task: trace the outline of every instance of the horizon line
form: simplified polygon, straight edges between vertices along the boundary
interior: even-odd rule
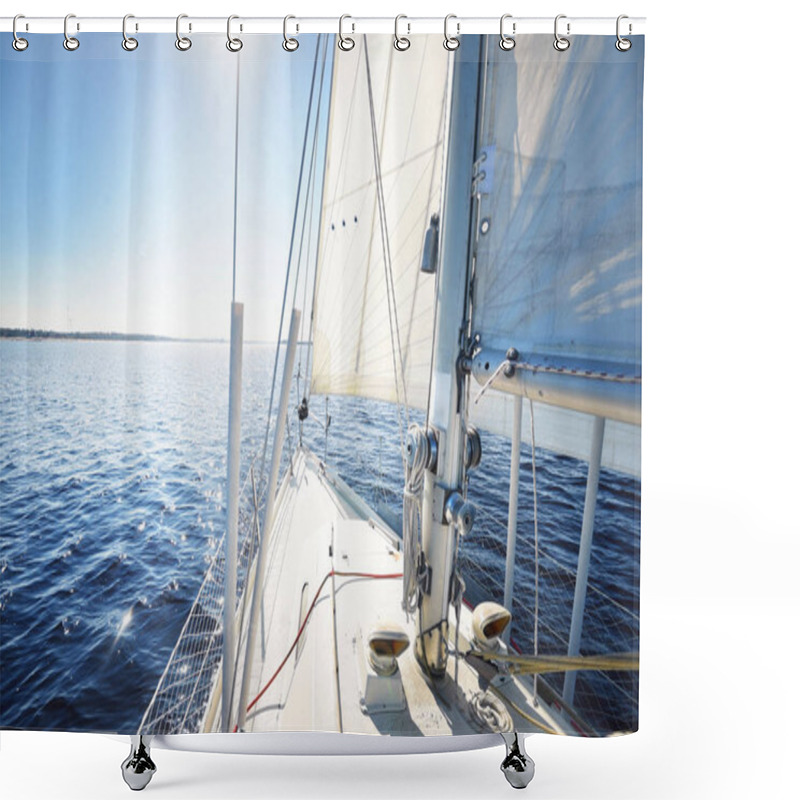
[[[188,337],[174,337],[155,334],[90,331],[82,331],[68,332],[39,328],[22,328],[0,327],[0,338],[11,339],[68,339],[88,341],[134,341],[186,343],[230,343],[230,338]],[[243,344],[278,345],[275,340],[264,340],[244,339]],[[311,345],[310,340],[298,341],[298,345]],[[286,340],[281,340],[280,344],[284,344]]]

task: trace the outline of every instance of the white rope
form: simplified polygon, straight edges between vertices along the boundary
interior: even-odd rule
[[[475,405],[477,405],[482,397],[488,390],[504,368],[512,362],[505,360],[499,365],[484,385],[482,386],[475,399]]]
[[[404,562],[403,609],[408,613],[412,613],[416,610],[418,602],[418,581],[417,570],[421,548],[422,491],[424,479],[426,456],[425,448],[419,446],[414,448],[413,461],[406,460],[406,478],[403,499],[403,546]],[[425,438],[424,429],[413,423],[409,429],[409,437]]]

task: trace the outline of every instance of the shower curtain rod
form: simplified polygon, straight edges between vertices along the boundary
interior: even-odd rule
[[[394,34],[398,24],[401,35],[444,33],[444,17],[361,17],[346,15],[341,19],[337,17],[308,17],[296,16],[288,18],[288,30],[291,35],[306,33],[377,33]],[[572,17],[560,15],[558,23],[561,35],[616,34],[617,19],[613,17]],[[448,21],[451,35],[500,33],[500,15],[493,17],[460,17],[456,15]],[[505,15],[504,29],[507,35],[554,33],[554,17],[514,17]],[[284,32],[285,17],[234,17],[233,32],[248,34],[280,34]],[[69,21],[70,33],[122,32],[122,17],[91,17],[71,16]],[[176,17],[140,17],[130,16],[127,25],[127,33],[176,33]],[[17,34],[64,33],[64,17],[32,17],[20,16],[17,22]],[[186,34],[226,33],[228,21],[226,17],[204,17],[182,16],[181,31]],[[627,17],[624,21],[623,35],[644,34],[645,17]],[[11,32],[13,27],[13,17],[1,17],[0,31]]]

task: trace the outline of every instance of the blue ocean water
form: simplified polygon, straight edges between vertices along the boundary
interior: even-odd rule
[[[130,732],[136,729],[166,664],[225,526],[228,345],[217,343],[41,340],[0,340],[0,727]],[[582,649],[584,653],[638,650],[639,481],[607,470],[602,471]],[[539,634],[541,652],[566,652],[587,466],[575,460],[536,450],[541,551]],[[329,398],[328,461],[373,505],[399,512],[402,502],[402,468],[395,408],[360,398]],[[473,533],[463,542],[461,555],[469,602],[503,598],[509,445],[498,437],[483,436],[483,461],[471,479],[470,492],[480,511]],[[575,702],[600,732],[636,728],[636,676],[582,673]],[[532,529],[531,452],[523,452],[517,568],[515,577],[514,640],[523,651],[532,652],[534,561]],[[264,345],[245,345],[242,447],[243,473],[263,442],[275,348]],[[322,426],[311,420],[304,427],[304,438],[320,456],[326,445]],[[325,398],[311,398],[312,413],[324,419]],[[298,440],[295,419],[289,438]]]

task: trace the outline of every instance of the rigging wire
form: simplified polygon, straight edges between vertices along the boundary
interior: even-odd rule
[[[307,313],[308,321],[308,327],[306,357],[306,384],[304,388],[304,396],[309,398],[310,393],[311,371],[313,356],[313,327],[317,271],[319,266],[320,256],[322,221],[322,214],[324,194],[320,191],[319,204],[319,222],[317,229],[316,256],[314,260],[314,264],[311,297],[311,307]],[[320,89],[315,124],[315,140],[318,139],[322,101],[322,93]],[[303,301],[303,310],[305,314],[308,290],[308,279],[311,272],[307,262]],[[325,128],[326,134],[326,150],[327,148],[327,137],[330,126],[331,103],[329,95],[328,110],[328,122]],[[326,37],[323,49],[323,61],[327,62],[328,45],[331,39]],[[314,201],[316,194],[316,181],[312,185],[311,205],[313,218]],[[326,156],[324,154],[322,162],[322,177],[321,181],[324,187],[326,172],[325,166]],[[316,164],[318,142],[315,141],[314,158]],[[323,68],[321,80],[321,88],[324,83],[325,72]],[[311,251],[309,247],[308,252],[309,263]]]
[[[312,72],[311,82],[301,157],[301,164],[298,176],[295,205],[290,240],[290,245],[286,273],[276,349],[264,439],[261,456],[258,485],[265,488],[264,484],[267,448],[270,432],[278,367],[284,323],[295,240],[295,236],[307,148],[317,69],[319,58],[322,37],[321,33],[317,38],[315,57]]]
[[[400,445],[404,466],[406,461],[404,444],[403,422],[401,418],[399,404],[402,396],[405,418],[405,427],[408,428],[409,422],[408,402],[404,363],[402,350],[391,257],[389,245],[389,235],[385,204],[375,110],[367,40],[364,39],[364,51],[371,126],[373,157],[375,169],[377,200],[380,225],[381,241],[384,260],[384,271],[386,286],[395,384],[395,388],[398,398],[398,424],[400,436]],[[400,369],[398,374],[398,358],[400,362]],[[401,396],[400,389],[401,385],[403,390]]]
[[[317,98],[310,163],[306,187],[303,216],[300,232],[300,238],[292,299],[292,307],[296,307],[303,259],[305,254],[305,268],[303,281],[304,289],[302,311],[306,314],[306,307],[309,264],[311,251],[310,240],[313,234],[313,215],[318,155],[320,114],[322,103],[322,88],[324,84],[328,41],[327,36],[323,42],[322,59],[323,64],[320,80],[320,86]],[[300,404],[300,378],[302,370],[302,355],[298,355],[297,403]],[[309,372],[309,352],[307,344],[305,348],[305,383],[307,387]],[[307,388],[303,396],[308,397]]]
[[[306,343],[305,376],[303,391],[303,397],[309,399],[311,375],[311,360],[313,352],[312,338],[313,334],[313,311],[314,295],[312,289],[312,309],[307,309],[308,296],[309,278],[312,271],[310,267],[311,255],[311,248],[308,246],[303,292],[302,309],[308,320],[308,332],[305,339]],[[316,186],[316,182],[312,183],[311,196],[312,217],[315,204]],[[316,162],[316,147],[314,155]],[[319,121],[319,115],[317,121],[317,128]]]

